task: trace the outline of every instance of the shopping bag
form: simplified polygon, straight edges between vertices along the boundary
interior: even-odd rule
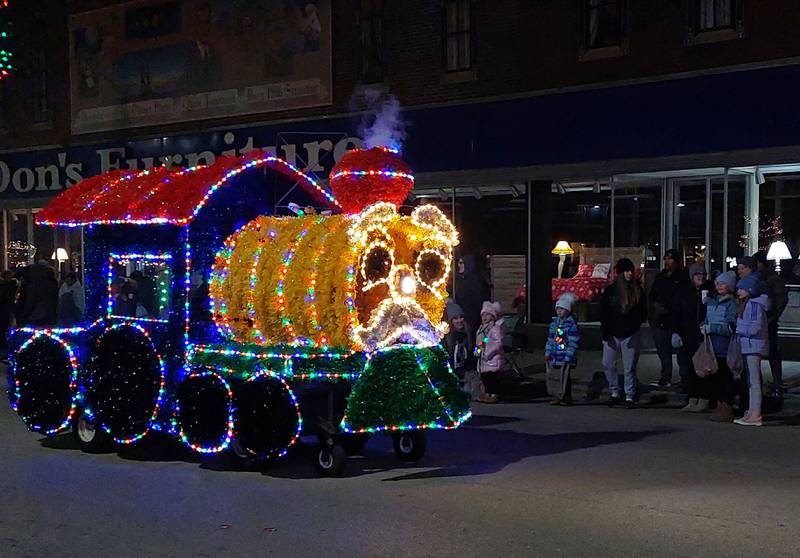
[[[567,378],[567,365],[554,365],[548,362],[546,365],[546,387],[549,395],[558,399],[563,399],[565,390]]]
[[[697,376],[703,378],[709,376],[718,371],[718,364],[715,357],[712,344],[709,335],[704,334],[704,339],[693,356],[692,361]]]
[[[744,367],[739,340],[737,335],[732,336],[726,358],[728,366],[734,374],[741,373]]]

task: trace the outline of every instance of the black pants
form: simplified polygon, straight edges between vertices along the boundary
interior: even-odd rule
[[[733,405],[735,396],[735,389],[733,373],[728,366],[726,357],[717,357],[718,371],[709,377],[711,385],[711,399]]]
[[[779,348],[778,320],[775,320],[768,323],[769,354],[769,361],[780,361],[781,359]]]
[[[498,374],[497,372],[484,372],[480,374],[481,380],[484,386],[486,394],[497,394],[499,385]]]
[[[712,399],[713,393],[713,376],[709,376],[702,378],[698,376],[692,366],[691,374],[686,378],[687,384],[687,395],[691,398]]]

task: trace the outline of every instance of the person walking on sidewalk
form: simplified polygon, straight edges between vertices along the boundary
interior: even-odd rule
[[[577,365],[577,355],[580,339],[580,331],[572,312],[572,306],[576,297],[571,293],[565,293],[559,297],[555,305],[556,316],[552,320],[549,328],[544,357],[548,371],[555,370],[560,371],[559,393],[555,394],[550,404],[568,406],[572,404],[571,389],[571,370]]]
[[[699,327],[706,317],[705,299],[712,290],[712,285],[706,280],[706,270],[703,262],[695,262],[689,267],[690,284],[683,286],[676,296],[672,314],[673,326],[672,332],[676,336],[676,341],[682,386],[689,397],[688,403],[682,410],[689,412],[704,412],[708,410],[711,393],[711,387],[709,378],[700,378],[696,373],[692,360],[702,340]]]
[[[746,364],[749,393],[749,406],[743,417],[734,421],[736,424],[748,426],[762,426],[761,408],[762,396],[762,386],[761,361],[769,356],[768,324],[767,313],[770,304],[765,285],[760,279],[751,274],[737,282],[737,296],[740,302],[736,326],[736,334],[741,348],[741,352]]]
[[[753,255],[756,265],[756,269],[762,276],[767,288],[767,294],[770,300],[770,309],[767,314],[768,322],[769,352],[769,363],[775,387],[780,390],[783,384],[782,361],[779,349],[778,320],[788,304],[788,294],[785,281],[769,265],[766,251],[760,250]]]
[[[715,292],[706,298],[706,316],[700,328],[702,334],[709,335],[718,367],[717,371],[708,378],[711,384],[711,398],[717,402],[716,410],[708,419],[718,422],[732,422],[735,418],[732,406],[734,401],[735,391],[733,374],[727,363],[727,356],[729,347],[736,324],[737,314],[737,306],[734,294],[736,283],[736,276],[734,272],[729,271],[719,275],[715,280]]]
[[[681,288],[689,282],[687,273],[682,266],[679,252],[674,249],[666,250],[664,258],[665,267],[655,278],[650,290],[649,301],[648,318],[661,367],[661,377],[655,385],[662,387],[670,387],[672,382],[673,366],[673,348],[671,342],[671,314],[673,302],[676,294]]]
[[[507,360],[502,343],[503,338],[506,332],[501,315],[502,308],[499,302],[484,301],[480,313],[482,323],[477,332],[476,341],[475,356],[478,357],[477,370],[480,374],[481,380],[485,389],[483,394],[479,396],[479,401],[486,403],[493,403],[498,401],[498,372],[505,367]]]
[[[623,363],[625,400],[626,407],[631,408],[635,407],[638,383],[636,371],[640,350],[640,330],[642,322],[646,319],[646,294],[634,275],[634,265],[630,259],[621,258],[614,267],[618,277],[604,292],[601,299],[601,332],[603,343],[602,363],[610,391],[609,405],[615,405],[622,402],[616,363],[617,359],[620,355]]]

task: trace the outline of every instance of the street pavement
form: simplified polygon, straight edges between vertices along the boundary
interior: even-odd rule
[[[560,408],[536,399],[523,402],[474,406],[475,417],[458,431],[430,433],[427,457],[411,467],[394,462],[389,438],[378,436],[369,441],[364,456],[351,459],[343,479],[320,479],[313,470],[311,443],[265,471],[238,471],[225,455],[200,458],[163,439],[146,440],[144,445],[102,455],[81,454],[67,434],[48,440],[27,431],[5,402],[0,405],[0,495],[0,557],[150,557],[236,557],[240,556],[315,557],[659,556],[800,557],[800,417],[792,412],[773,417],[760,429],[708,422],[703,416],[685,414],[669,408],[611,409],[596,403]]]

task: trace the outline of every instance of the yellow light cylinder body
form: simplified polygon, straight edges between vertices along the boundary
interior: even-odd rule
[[[290,344],[297,345],[350,347],[350,330],[355,322],[355,267],[357,256],[348,234],[350,218],[344,215],[326,216],[311,215],[294,217],[261,216],[252,221],[226,240],[224,247],[217,256],[209,285],[213,304],[213,317],[219,328],[238,341],[269,345]]]

